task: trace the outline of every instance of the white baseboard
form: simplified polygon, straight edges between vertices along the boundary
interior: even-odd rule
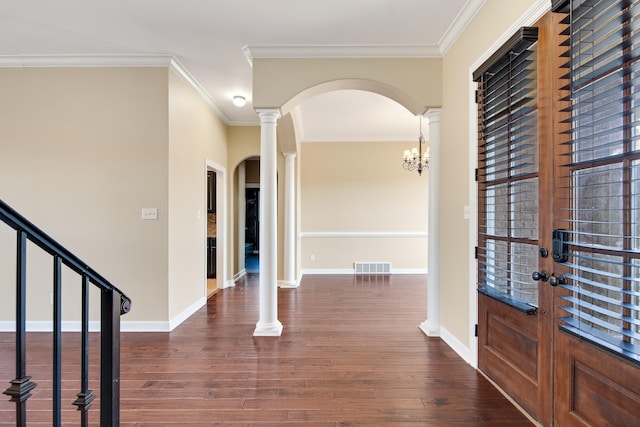
[[[206,297],[202,297],[184,310],[168,322],[169,327],[168,331],[172,331],[174,329],[178,326],[193,314],[196,312],[206,304]]]
[[[201,298],[169,321],[128,321],[123,317],[120,324],[120,328],[121,332],[170,332],[201,308],[206,304],[206,298]],[[53,321],[26,321],[26,328],[27,332],[53,332]],[[62,332],[81,332],[81,321],[62,321]],[[0,332],[15,332],[15,321],[0,321]],[[100,321],[89,321],[89,332],[100,332]]]
[[[472,359],[469,348],[460,341],[452,334],[447,330],[441,326],[440,330],[441,334],[440,335],[441,339],[448,345],[464,360],[468,363],[472,365]]]
[[[419,327],[427,336],[432,337],[440,337],[440,333],[441,333],[439,325],[438,325],[431,323],[428,319],[419,325]]]
[[[317,274],[336,275],[340,275],[347,274],[354,275],[355,273],[353,267],[348,269],[305,269],[301,271],[301,275],[310,274],[308,275]],[[390,274],[396,274],[400,275],[407,274],[428,274],[428,269],[422,269],[392,269]]]
[[[27,332],[53,332],[53,321],[26,321],[26,328]],[[81,321],[62,321],[62,331],[67,332],[81,332]],[[0,332],[15,332],[15,321],[0,321]],[[100,332],[100,321],[89,321],[89,332]]]
[[[166,321],[121,321],[120,327],[122,332],[170,332],[170,322]]]
[[[244,268],[234,275],[233,280],[234,281],[238,280],[245,276],[247,273],[246,269]]]
[[[348,269],[303,269],[301,272],[302,275],[307,275],[322,274],[331,275],[354,274],[353,268]]]
[[[424,275],[428,274],[428,269],[424,268],[424,269],[417,268],[419,269],[392,269],[391,273],[400,275],[407,274],[405,275],[413,274],[417,274]]]

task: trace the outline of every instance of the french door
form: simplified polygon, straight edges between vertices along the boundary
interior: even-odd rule
[[[559,55],[565,59],[563,72],[558,73],[559,94],[556,120],[560,127],[556,139],[554,228],[558,262],[553,266],[559,281],[555,294],[557,312],[554,328],[554,418],[556,426],[577,426],[596,425],[625,426],[640,425],[640,113],[640,33],[638,22],[640,18],[640,0],[574,0],[557,2],[556,7],[563,19],[558,26],[560,44],[567,47]]]
[[[546,425],[551,425],[552,351],[553,288],[547,285],[553,269],[550,249],[552,226],[549,214],[553,209],[553,152],[552,147],[553,127],[549,115],[553,101],[550,84],[553,63],[542,53],[552,48],[552,18],[550,14],[533,26],[520,29],[503,47],[473,74],[478,84],[479,161],[477,176],[479,201],[478,224],[478,346],[479,368],[518,402],[526,411]]]
[[[478,309],[479,369],[499,385],[544,426],[640,426],[640,113],[640,29],[640,1],[577,0],[553,2],[556,13],[549,13],[532,27],[523,29],[473,74],[478,84],[479,159],[478,176],[479,213],[478,228]]]

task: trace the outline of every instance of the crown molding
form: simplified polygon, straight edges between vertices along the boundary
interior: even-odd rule
[[[440,51],[440,53],[443,57],[449,49],[466,28],[487,0],[468,0],[465,5],[456,17],[450,26],[440,40],[438,44]]]
[[[196,91],[205,102],[220,119],[227,125],[231,124],[230,118],[220,109],[211,96],[189,72],[175,57],[171,57],[169,69],[175,73],[180,78],[189,86]]]
[[[173,57],[168,55],[10,55],[8,56],[0,56],[0,67],[41,67],[46,68],[71,67],[169,67]]]
[[[256,45],[254,46],[244,46],[242,49],[243,54],[250,64],[252,64],[253,59],[259,58],[263,59],[274,58],[310,59],[317,58],[432,58],[441,56],[440,50],[437,45],[273,45],[269,46],[265,45]]]
[[[443,57],[449,49],[470,23],[481,8],[485,4],[486,0],[469,0],[447,31],[438,44],[440,48]],[[551,0],[537,0],[525,13],[512,28],[516,28],[527,23],[531,24],[541,18],[547,11],[551,9]],[[516,30],[510,30],[511,33]]]
[[[186,84],[192,88],[225,124],[230,125],[231,121],[227,115],[219,108],[212,97],[178,60],[175,56],[169,55],[13,55],[9,56],[0,56],[0,68],[76,68],[109,67],[165,67],[172,71]]]

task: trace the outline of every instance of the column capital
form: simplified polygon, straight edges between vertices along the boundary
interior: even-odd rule
[[[267,123],[276,123],[281,116],[280,110],[277,108],[265,108],[263,109],[257,109],[255,110],[258,115],[260,119],[260,124]]]
[[[297,153],[295,152],[284,152],[282,153],[285,158],[285,159],[290,160],[295,159]]]
[[[424,117],[425,117],[429,120],[429,124],[435,123],[439,123],[440,121],[441,112],[442,108],[430,108],[424,113]]]

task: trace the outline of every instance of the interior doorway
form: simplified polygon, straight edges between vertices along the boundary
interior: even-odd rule
[[[205,199],[206,212],[204,234],[204,245],[203,250],[205,254],[204,272],[205,294],[207,298],[212,296],[219,290],[223,289],[229,285],[225,279],[227,275],[227,255],[225,250],[227,241],[226,220],[226,168],[207,159],[205,174]]]
[[[207,297],[211,296],[218,290],[217,281],[217,202],[216,198],[217,192],[216,187],[217,181],[216,172],[213,170],[207,170],[207,183],[206,187],[207,201],[207,222],[206,257],[207,285]]]
[[[259,203],[260,197],[260,188],[247,185],[245,192],[246,209],[245,210],[246,215],[245,222],[246,229],[245,234],[245,268],[248,273],[259,273],[260,235],[260,228],[259,213],[260,207]]]

